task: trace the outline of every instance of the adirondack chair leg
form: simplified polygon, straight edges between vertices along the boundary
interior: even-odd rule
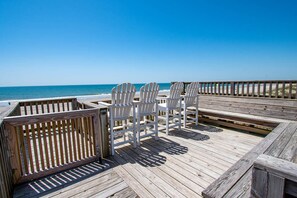
[[[127,128],[128,120],[125,120],[125,127],[122,128],[126,129]],[[125,142],[127,140],[126,133],[123,134],[124,140]]]
[[[182,127],[186,128],[187,115],[186,106],[185,104],[184,107],[184,116],[183,114],[184,120],[183,124],[184,126]]]
[[[146,136],[147,132],[147,128],[146,130],[147,125],[146,127],[147,123],[146,116],[143,116],[143,131]]]
[[[198,104],[196,107],[196,113],[195,111],[196,115],[196,121],[195,119],[196,123],[196,126],[198,126]]]
[[[156,111],[156,113],[154,117],[155,124],[154,128],[155,132],[155,140],[158,140],[159,139],[158,134],[158,111]]]
[[[135,115],[136,117],[135,107],[133,107],[133,146],[135,149],[137,145],[136,140],[136,125],[135,127],[136,120]]]
[[[182,117],[181,112],[181,101],[180,101],[179,114],[179,130],[181,130],[181,115]],[[185,119],[186,119],[186,118],[185,117]]]
[[[137,119],[137,144],[140,145],[140,117],[138,114]]]
[[[166,135],[170,134],[169,133],[169,111],[170,110],[166,109]]]
[[[114,122],[111,116],[110,127],[110,135],[111,149],[111,155],[114,155],[114,135],[113,130]]]

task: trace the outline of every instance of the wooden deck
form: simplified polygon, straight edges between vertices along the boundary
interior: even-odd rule
[[[297,147],[296,141],[297,133],[297,122],[285,122],[280,124],[258,144],[222,175],[214,182],[205,189],[202,193],[204,198],[225,197],[242,197],[240,198],[249,197],[273,198],[282,197],[297,197],[297,159],[296,161]]]
[[[14,197],[92,197],[188,197],[201,197],[201,193],[209,184],[213,182],[245,154],[264,138],[263,137],[237,131],[206,125],[200,125],[197,127],[179,130],[172,130],[168,136],[161,132],[159,140],[157,141],[151,138],[143,139],[140,147],[134,149],[129,145],[124,145],[118,148],[114,156],[105,160],[103,165],[96,162],[92,163],[38,180],[15,187]]]

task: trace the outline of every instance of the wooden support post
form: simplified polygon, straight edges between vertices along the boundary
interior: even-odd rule
[[[182,94],[185,94],[186,90],[187,83],[183,83],[183,90]]]
[[[289,85],[289,94],[288,98],[291,99],[292,99],[292,82],[290,82]]]
[[[284,196],[285,180],[284,178],[278,176],[271,173],[269,173],[268,176],[268,184],[267,193],[267,197],[271,198],[275,198],[282,197]]]
[[[218,82],[218,95],[221,95],[221,83]]]
[[[263,85],[263,97],[266,97],[266,82],[264,82]]]
[[[279,84],[279,82],[276,82],[275,93],[275,97],[278,98]]]
[[[267,196],[267,172],[262,170],[256,169],[258,168],[253,168],[252,173],[252,182],[251,193],[251,197],[256,198],[266,198]]]
[[[71,103],[72,105],[72,110],[78,110],[78,103],[76,98],[73,98]]]
[[[261,154],[254,163],[252,173],[252,181],[251,192],[252,197],[271,198],[279,197],[283,197],[287,193],[291,195],[296,196],[297,195],[296,191],[297,175],[297,166],[295,163],[282,159],[264,154]],[[294,185],[286,185],[290,183]]]
[[[100,117],[100,108],[97,114],[96,112],[96,114],[93,118],[94,131],[95,147],[95,153],[96,157],[100,162],[101,160],[101,158],[103,154],[102,151],[102,136],[101,134],[102,130],[100,130],[100,120],[101,122]]]
[[[101,141],[102,147],[102,155],[104,158],[109,156],[110,154],[109,136],[108,127],[108,123],[107,108],[101,108],[99,109],[100,115],[100,123],[101,133],[101,137],[102,143]]]
[[[295,86],[295,99],[297,99],[297,80],[295,83],[296,88]]]
[[[13,183],[16,184],[21,177],[21,162],[19,156],[20,152],[19,151],[19,147],[18,140],[15,128],[12,126],[8,124],[5,124],[5,132],[7,136],[9,149],[11,167],[13,171]]]
[[[282,85],[282,98],[285,98],[285,82],[283,82]]]
[[[245,92],[244,88],[245,90],[244,84],[246,83],[242,82],[241,86],[242,88],[241,89],[242,93],[241,91],[241,96],[244,96],[244,90]]]
[[[213,92],[213,83],[210,83],[210,93],[212,96]]]
[[[233,82],[231,82],[231,96],[234,96],[235,94],[235,83]]]
[[[271,99],[272,95],[272,82],[270,82],[269,85],[269,96]]]
[[[206,83],[203,83],[203,94],[206,94]]]
[[[10,116],[20,116],[21,114],[20,104],[19,103],[17,104],[13,107],[13,109],[10,114]]]
[[[261,84],[262,83],[258,82],[258,86],[257,93],[258,93],[257,95],[259,98],[261,94],[260,90]]]

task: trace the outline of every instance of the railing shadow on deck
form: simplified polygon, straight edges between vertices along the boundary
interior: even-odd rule
[[[38,197],[45,196],[49,194],[71,185],[77,185],[84,180],[103,172],[109,169],[111,166],[107,163],[100,164],[99,162],[91,162],[91,163],[58,173],[54,174],[26,183],[16,186],[15,189],[14,197],[19,197],[23,196],[30,197]],[[23,194],[25,187],[27,194]],[[19,190],[21,193],[19,194]]]

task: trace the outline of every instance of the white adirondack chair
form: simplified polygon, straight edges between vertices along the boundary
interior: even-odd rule
[[[170,95],[164,98],[158,98],[158,100],[165,100],[165,103],[158,104],[158,107],[159,111],[164,112],[166,113],[166,117],[159,116],[160,119],[165,119],[166,121],[165,130],[166,128],[166,133],[168,136],[169,130],[169,128],[172,128],[178,126],[179,130],[181,129],[181,124],[182,126],[181,119],[181,94],[183,90],[183,86],[184,86],[182,82],[178,82],[170,86]],[[178,122],[175,121],[176,118],[178,118]],[[177,111],[177,114],[174,112]],[[171,119],[171,124],[170,121],[170,117]],[[172,113],[172,114],[169,113],[173,112]]]
[[[99,104],[107,106],[109,109],[109,120],[110,134],[111,152],[114,156],[115,145],[116,146],[130,142],[132,142],[134,147],[136,147],[136,141],[135,118],[135,110],[134,106],[133,101],[136,91],[135,86],[129,83],[124,83],[119,85],[118,85],[112,89],[111,99],[111,104],[103,102],[99,102]],[[124,140],[115,142],[115,137],[123,135]],[[121,126],[115,126],[115,121],[120,121],[124,124]],[[129,120],[131,116],[131,110],[132,112],[133,121],[131,124]],[[132,132],[132,137],[131,135]]]
[[[198,97],[199,83],[197,82],[193,82],[187,86],[185,91],[186,91],[185,95],[183,96],[183,100],[181,104],[183,112],[183,126],[186,127],[187,120],[194,120],[196,125],[198,125]],[[195,118],[189,117],[187,116],[190,115],[195,115]]]
[[[141,87],[140,92],[140,96],[139,101],[134,101],[136,107],[137,129],[137,142],[139,146],[140,144],[140,139],[149,136],[155,136],[156,140],[158,137],[158,104],[156,99],[159,92],[159,85],[156,83],[150,83]],[[148,116],[153,116],[154,120],[152,121],[148,119],[145,118]],[[153,126],[154,128],[148,131],[147,128],[149,126]],[[141,120],[143,120],[142,124]]]

